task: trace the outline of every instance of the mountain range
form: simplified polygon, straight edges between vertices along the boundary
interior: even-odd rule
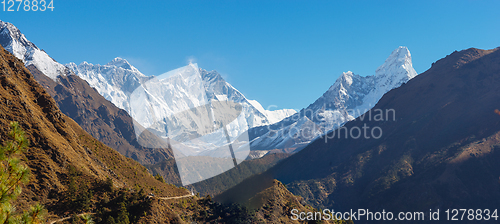
[[[228,170],[232,166],[206,174],[201,175],[207,167],[193,167],[191,162],[170,163],[176,153],[165,143],[151,148],[151,142],[162,142],[154,139],[158,136],[151,135],[141,143],[136,124],[147,127],[150,125],[142,119],[152,117],[151,111],[144,114],[134,113],[130,97],[137,88],[153,81],[156,82],[157,77],[144,75],[125,59],[117,58],[105,65],[95,65],[85,62],[78,65],[70,63],[63,66],[52,59],[32,43],[12,24],[2,22],[0,40],[7,49],[17,49],[17,52],[38,52],[36,57],[17,55],[25,64],[37,80],[54,98],[63,112],[72,118],[89,133],[124,155],[144,164],[170,164],[159,169],[155,168],[153,172],[162,175],[173,183],[179,184],[177,175],[183,177],[185,172],[198,178],[185,183],[191,183],[208,178]],[[229,100],[242,104],[242,116],[227,127],[229,135],[234,138],[248,131],[250,138],[250,158],[258,158],[270,152],[297,152],[313,140],[355,118],[371,108],[386,92],[401,85],[417,75],[413,68],[409,50],[405,47],[398,47],[377,70],[375,75],[363,77],[346,71],[321,97],[308,107],[297,113],[293,110],[267,111],[257,101],[249,100],[227,82],[215,71],[207,71],[194,65],[197,72],[190,74],[192,80],[198,80],[198,89],[204,90],[203,97],[206,101],[220,101]],[[190,83],[169,80],[160,85],[161,92],[156,93],[149,91],[150,95],[139,102],[159,106],[156,110],[166,114],[189,109],[189,105],[195,105],[201,99]],[[202,141],[184,148],[181,155],[217,156],[229,156],[214,150],[202,150],[213,144],[221,146],[227,144],[224,136],[207,137],[210,142]],[[199,192],[221,192],[252,174],[241,172],[237,182],[213,189],[199,186],[208,186],[213,180],[193,186]],[[248,152],[240,149],[241,156],[237,156],[238,163],[247,157]],[[204,133],[197,133],[200,128],[194,126],[190,132],[200,137]],[[53,69],[47,69],[46,61],[50,59]],[[174,98],[172,93],[184,93],[179,97]],[[210,159],[211,163],[221,163],[222,161]],[[246,169],[262,172],[261,168]],[[191,116],[180,120],[195,120]],[[164,127],[152,132],[163,132]],[[41,71],[52,72],[48,75]],[[193,169],[200,170],[193,173]]]
[[[14,25],[4,22],[0,22],[0,44],[24,62],[27,67],[35,74],[44,74],[40,76],[34,76],[47,88],[52,88],[51,92],[58,103],[61,110],[71,116],[87,131],[125,155],[135,159],[144,164],[152,164],[172,157],[172,153],[166,149],[148,149],[137,142],[137,136],[132,136],[133,126],[133,120],[130,116],[129,96],[139,85],[155,77],[144,75],[124,59],[116,58],[105,65],[94,65],[84,62],[79,65],[72,63],[63,65],[52,59],[49,55],[27,39]],[[239,126],[229,132],[243,133],[249,127],[271,124],[279,121],[283,118],[295,113],[295,110],[288,109],[272,111],[266,110],[256,101],[246,99],[242,94],[223,79],[221,75],[214,71],[198,70],[201,77],[209,99],[223,100],[228,99],[242,104],[244,109],[243,113],[245,118]],[[187,86],[171,86],[172,91],[189,90]],[[181,101],[189,103],[197,100],[188,95]],[[169,105],[163,110],[172,111],[180,111],[173,105]],[[96,91],[112,104],[107,103],[94,93]],[[67,93],[65,97],[56,95],[62,89]],[[126,113],[118,111],[122,108]],[[61,83],[59,79],[66,79]],[[83,93],[87,95],[79,95]]]
[[[360,76],[349,71],[342,74],[330,88],[320,97],[313,103],[296,114],[286,118],[276,124],[254,128],[249,131],[251,138],[251,148],[258,151],[253,154],[258,157],[265,154],[270,151],[275,152],[279,151],[284,152],[297,152],[308,144],[313,140],[327,133],[340,127],[347,122],[352,120],[369,110],[376,104],[385,93],[402,85],[418,75],[413,68],[410,51],[405,47],[400,47],[395,49],[380,67],[376,69],[375,75],[371,76]]]
[[[246,120],[235,126],[236,130],[228,130],[236,136],[249,129],[251,141],[252,158],[260,157],[274,149],[281,149],[280,152],[297,152],[312,140],[331,130],[341,127],[346,121],[354,119],[374,106],[384,93],[403,84],[417,75],[412,66],[411,54],[406,47],[399,47],[391,53],[383,65],[378,68],[374,76],[361,76],[348,72],[344,73],[323,95],[312,104],[298,113],[292,110],[284,110],[270,111],[266,110],[256,101],[246,99],[242,94],[228,83],[215,71],[198,70],[209,100],[229,100],[243,104],[244,112]],[[145,83],[153,77],[144,75],[124,59],[117,58],[105,65],[94,65],[84,62],[77,66],[73,63],[67,64],[76,74],[87,81],[105,97],[119,107],[131,113],[132,109],[129,104],[130,95],[141,83]],[[195,93],[190,93],[191,89],[178,83],[173,86],[165,84],[165,88],[187,93],[182,98],[176,99],[176,102],[185,102],[189,105],[199,101]],[[160,110],[169,111],[182,111],[171,103]],[[151,117],[149,113],[139,117]]]
[[[25,66],[29,69],[36,79],[56,101],[62,112],[69,116],[74,120],[86,131],[107,145],[113,148],[124,155],[133,159],[143,164],[150,164],[163,161],[174,157],[171,150],[166,148],[151,149],[141,146],[138,142],[134,131],[133,120],[126,111],[122,110],[107,100],[102,96],[84,80],[74,74],[71,69],[55,61],[44,51],[40,49],[26,38],[19,29],[10,23],[0,21],[0,42],[3,47],[24,62]]]
[[[168,146],[152,148],[141,145],[134,126],[134,119],[125,111],[117,107],[111,102],[107,100],[84,80],[74,74],[72,70],[76,69],[74,64],[63,66],[48,56],[45,52],[29,41],[14,25],[1,21],[0,28],[0,41],[5,48],[14,52],[24,52],[25,54],[16,53],[16,57],[23,61],[35,78],[54,98],[62,112],[71,117],[90,134],[121,153],[143,164],[152,164],[173,159],[173,152]],[[226,82],[222,78],[217,72],[210,72],[200,69],[199,74],[206,80],[207,96],[213,99],[229,98],[245,105],[247,119],[243,119],[243,125],[253,125],[274,122],[295,112],[291,110],[270,111],[264,110],[258,102],[246,99],[242,94]],[[105,66],[94,65],[99,72],[111,74],[115,86],[109,88],[122,87],[121,93],[133,91],[133,88],[140,84],[138,80],[144,82],[153,78],[144,76],[134,67],[129,64],[126,60],[117,58]],[[174,162],[172,169],[176,173],[164,175],[175,178],[178,172]],[[126,105],[115,102],[122,102],[127,103],[127,101],[120,101],[116,98],[109,98],[118,105]],[[156,136],[152,136],[141,142],[151,142]],[[79,67],[83,69],[90,64],[83,63]],[[37,54],[39,57],[31,57],[30,54]],[[111,90],[109,96],[115,96]],[[44,62],[50,59],[50,63]],[[46,69],[50,66],[54,69]]]
[[[250,195],[268,186],[264,185],[259,187],[251,183],[265,183],[274,178],[284,183],[291,192],[301,196],[316,207],[331,208],[342,211],[361,208],[377,211],[423,211],[463,207],[474,209],[488,207],[496,208],[500,199],[499,187],[500,167],[496,164],[500,157],[500,117],[497,113],[500,100],[500,48],[485,50],[472,48],[465,50],[457,51],[434,63],[431,68],[401,86],[386,93],[371,111],[382,110],[396,110],[396,119],[366,120],[362,116],[345,124],[346,131],[365,126],[379,127],[384,132],[380,138],[356,138],[352,136],[330,132],[324,138],[314,141],[301,151],[284,160],[262,174],[246,180],[218,197],[220,201],[232,201],[235,195]]]
[[[228,131],[231,136],[235,137],[248,130],[251,142],[250,147],[252,151],[250,158],[258,158],[269,152],[297,152],[316,138],[331,130],[341,127],[344,123],[357,117],[374,106],[384,93],[403,84],[417,75],[412,66],[410,51],[405,47],[399,47],[391,53],[384,63],[376,71],[374,76],[360,76],[350,72],[345,73],[319,98],[312,104],[298,112],[289,109],[272,111],[266,110],[256,101],[247,99],[236,89],[228,83],[215,71],[209,71],[199,68],[199,75],[208,100],[229,100],[243,104],[243,119],[238,119],[237,124],[230,126]],[[51,79],[57,81],[58,74],[64,76],[74,74],[84,80],[101,95],[115,106],[126,111],[135,120],[153,116],[149,113],[134,117],[130,103],[130,96],[134,90],[155,77],[145,75],[123,58],[116,58],[105,65],[95,65],[85,62],[78,65],[72,63],[61,65],[50,58],[44,51],[37,48],[33,43],[29,42],[19,30],[11,24],[2,22],[2,32],[0,37],[3,46],[12,51],[15,55],[23,60],[28,68],[34,67]],[[79,124],[96,137],[114,135],[118,137],[111,140],[100,139],[124,154],[137,160],[144,164],[162,161],[171,157],[172,153],[166,149],[152,150],[137,143],[136,138],[127,133],[122,133],[113,125],[105,125],[101,128],[90,127],[89,122],[86,126],[84,120],[88,122],[91,116],[80,116]],[[187,107],[181,105],[193,105],[200,100],[189,86],[183,86],[182,82],[173,85],[167,82],[163,87],[168,92],[185,92],[175,101],[183,104],[150,102],[150,104],[160,105],[158,110],[167,112],[181,111]],[[124,129],[129,131],[132,123],[130,118],[125,115],[117,121],[127,120],[128,126]],[[167,96],[152,96],[147,99],[154,101],[162,97],[172,99]],[[99,108],[94,108],[95,114],[102,121]],[[194,151],[200,151],[195,148],[203,148],[206,143],[195,145]],[[117,111],[112,105],[106,105],[109,111]],[[61,103],[60,107],[64,111],[67,106]],[[70,92],[78,94],[80,90],[74,90]],[[86,105],[81,107],[84,110],[90,107]],[[143,122],[139,122],[142,126],[148,126]],[[223,137],[218,142],[223,145]],[[98,134],[104,130],[107,134]],[[44,63],[50,59],[51,63]],[[124,141],[127,146],[122,147]],[[140,151],[151,151],[146,153]]]
[[[345,212],[351,209],[368,209],[372,211],[413,212],[457,208],[496,210],[500,199],[500,167],[496,164],[500,157],[500,48],[485,50],[473,48],[454,52],[432,64],[431,68],[419,75],[413,70],[410,52],[406,47],[397,47],[372,76],[361,76],[347,71],[315,102],[298,112],[291,110],[267,111],[258,102],[247,99],[216,72],[202,70],[194,63],[157,77],[144,75],[124,59],[116,58],[105,66],[86,63],[61,65],[32,43],[12,24],[0,21],[0,90],[0,143],[8,144],[10,122],[17,121],[31,144],[20,160],[32,171],[30,181],[14,205],[22,211],[35,202],[43,204],[49,211],[49,220],[69,220],[68,215],[94,215],[98,223],[116,223],[108,217],[115,217],[122,222],[171,223],[194,222],[275,222],[288,223],[292,208],[314,213],[316,208],[327,208]],[[249,133],[248,143],[254,152],[249,157],[258,159],[240,162],[225,173],[188,186],[205,194],[217,194],[214,202],[209,196],[203,197],[171,184],[165,184],[161,174],[180,183],[173,148],[165,145],[161,136],[185,131],[153,125],[159,123],[170,124],[167,118],[152,122],[137,116],[134,91],[143,89],[147,97],[137,99],[144,105],[159,105],[156,111],[141,107],[144,116],[155,118],[156,114],[182,116],[185,121],[196,121],[196,108],[208,102],[215,108],[211,102],[233,101],[238,104],[227,104],[239,115],[234,124],[228,126],[225,137],[197,144],[228,142],[242,133]],[[204,136],[206,130],[197,131],[204,123],[193,122],[187,138]],[[208,155],[195,150],[182,156],[192,157]],[[137,127],[150,130],[138,135]],[[163,147],[145,147],[144,142]],[[198,177],[204,173],[198,171],[190,174]],[[362,133],[365,127],[370,128],[368,135]],[[133,160],[147,164],[148,169]],[[187,135],[179,135],[177,141]]]
[[[105,65],[95,65],[84,62],[79,65],[72,63],[67,64],[67,67],[71,69],[80,77],[85,80],[102,95],[118,107],[125,110],[131,114],[133,109],[130,105],[130,96],[137,87],[156,77],[152,76],[146,76],[140,72],[126,60],[121,58],[116,58]],[[200,70],[195,74],[201,83],[206,93],[207,100],[228,100],[242,104],[244,117],[243,124],[238,125],[242,130],[229,130],[230,133],[235,131],[239,133],[245,132],[248,128],[276,123],[284,118],[296,113],[296,111],[289,109],[270,111],[263,108],[261,104],[254,100],[249,100],[235,88],[224,80],[220,74],[215,71],[207,71],[200,68],[195,68]],[[177,103],[162,104],[158,110],[169,112],[180,111],[187,109],[186,105],[194,105],[201,100],[193,88],[192,83],[176,82],[177,83],[167,82],[161,87],[165,91],[145,100],[152,100],[160,98],[166,98],[171,100],[173,96],[164,96],[160,95],[175,92],[183,92],[182,96],[175,99]],[[146,118],[153,115],[145,114]],[[149,104],[156,104],[152,102]]]
[[[184,189],[161,183],[153,178],[146,169],[136,162],[122,155],[98,141],[78,126],[78,124],[59,110],[56,103],[43,87],[39,85],[22,61],[0,47],[0,81],[1,85],[0,90],[0,138],[3,145],[8,141],[9,122],[14,121],[18,122],[20,127],[25,130],[25,136],[30,142],[28,151],[23,155],[22,160],[27,166],[31,172],[30,183],[26,186],[21,195],[15,202],[15,206],[22,210],[27,208],[34,201],[43,204],[49,211],[49,218],[64,216],[66,212],[74,211],[72,206],[67,206],[69,202],[68,192],[71,187],[69,183],[73,180],[77,186],[75,190],[94,189],[97,195],[100,184],[107,180],[111,187],[122,188],[131,188],[136,187],[151,190],[152,187],[155,193],[168,196],[184,195],[188,192]]]
[[[37,202],[42,205],[38,218],[44,223],[82,223],[85,218],[87,222],[104,223],[170,223],[201,222],[206,223],[273,222],[277,219],[287,220],[288,207],[284,206],[296,204],[306,211],[314,211],[299,198],[293,195],[277,181],[273,187],[267,189],[259,196],[259,200],[264,201],[271,199],[277,203],[271,203],[252,211],[240,206],[226,206],[212,201],[210,197],[199,197],[186,190],[163,182],[160,176],[153,177],[145,167],[113,150],[84,131],[76,122],[59,110],[58,103],[70,104],[69,108],[85,105],[90,107],[88,111],[77,116],[87,116],[95,111],[92,100],[96,100],[95,104],[102,103],[100,96],[82,80],[75,75],[57,76],[55,81],[38,70],[34,64],[28,64],[31,69],[25,68],[26,63],[0,46],[0,143],[2,143],[2,167],[6,166],[4,155],[4,146],[9,147],[11,137],[15,142],[21,134],[29,141],[27,150],[20,155],[21,166],[25,165],[30,172],[28,184],[14,183],[20,194],[12,203],[15,209],[14,213],[7,214],[11,217],[19,212],[25,211]],[[120,113],[124,110],[112,111],[102,107],[101,117],[94,118],[94,122],[104,121],[109,122],[103,114],[114,115],[116,120],[121,118],[113,112]],[[9,126],[14,120],[24,131],[11,135]],[[0,211],[2,222],[6,220],[4,202],[10,201],[4,197]],[[38,83],[34,76],[43,77],[48,80],[40,79],[44,86]],[[281,192],[280,197],[267,193],[275,191]],[[51,96],[49,92],[60,98],[57,103]],[[85,91],[73,96],[73,91]],[[80,104],[76,103],[83,99],[88,99]],[[73,115],[73,111],[68,109],[66,112]],[[7,168],[5,175],[12,172]],[[6,184],[2,181],[2,190]]]

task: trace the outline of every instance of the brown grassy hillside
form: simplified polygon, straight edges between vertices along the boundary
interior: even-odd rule
[[[80,215],[91,214],[95,223],[260,223],[264,222],[273,223],[275,218],[286,220],[285,213],[274,213],[270,216],[258,216],[259,213],[240,206],[225,205],[213,202],[210,197],[202,198],[192,195],[185,189],[166,184],[156,179],[139,163],[122,155],[94,138],[86,132],[74,121],[62,113],[53,99],[35,80],[30,72],[24,66],[22,62],[0,47],[0,144],[7,142],[11,121],[17,121],[31,143],[21,159],[31,171],[31,177],[15,204],[17,209],[21,211],[36,203],[43,204],[48,211],[47,222],[58,220],[58,223],[84,223]],[[153,193],[153,197],[147,195]]]
[[[6,142],[10,121],[17,121],[24,130],[31,144],[28,151],[25,155],[24,161],[32,172],[31,180],[16,203],[22,209],[34,202],[39,202],[49,208],[50,214],[63,214],[65,210],[50,210],[54,204],[64,200],[65,193],[68,189],[70,172],[78,172],[77,185],[85,185],[111,178],[116,187],[128,189],[141,188],[148,192],[154,192],[158,195],[169,196],[187,194],[186,190],[162,183],[154,179],[143,166],[131,159],[125,157],[92,137],[58,109],[57,105],[47,92],[38,84],[22,62],[0,47],[0,142]]]

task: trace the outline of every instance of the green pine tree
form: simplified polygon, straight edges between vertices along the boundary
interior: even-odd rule
[[[119,210],[117,219],[118,223],[125,224],[130,224],[130,221],[128,216],[129,214],[127,210],[125,202],[121,202],[120,205],[120,210]]]
[[[164,176],[159,175],[161,174],[156,174],[154,177],[155,179],[163,183],[165,183],[165,181],[163,177]]]
[[[106,224],[116,224],[115,219],[111,216],[109,216],[106,222]]]
[[[32,224],[39,223],[43,223],[43,218],[47,212],[42,206],[38,204],[32,207],[29,211],[25,211],[21,213],[16,212],[12,203],[22,193],[22,185],[28,183],[30,176],[30,171],[28,167],[21,163],[20,157],[27,149],[29,145],[29,140],[25,137],[25,133],[19,126],[17,122],[10,122],[11,130],[8,136],[9,140],[2,146],[0,146],[0,223],[27,223]]]

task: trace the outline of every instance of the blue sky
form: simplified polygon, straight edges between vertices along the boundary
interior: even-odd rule
[[[136,1],[54,0],[54,12],[1,12],[0,20],[13,23],[33,42],[56,60],[62,63],[87,61],[96,64],[105,64],[118,56],[125,58],[147,75],[157,75],[185,65],[192,59],[202,68],[219,71],[224,78],[249,98],[257,100],[265,107],[275,105],[279,108],[299,109],[307,106],[324,93],[344,71],[351,71],[364,76],[373,74],[395,48],[406,45],[412,53],[414,67],[419,74],[430,68],[431,63],[453,52],[471,47],[490,49],[500,46],[500,1],[296,1],[292,0],[286,1],[188,1]]]

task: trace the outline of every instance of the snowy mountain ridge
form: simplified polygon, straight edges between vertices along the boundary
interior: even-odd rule
[[[117,57],[105,65],[95,65],[87,62],[83,62],[78,65],[71,63],[65,65],[72,70],[78,76],[86,81],[102,95],[106,99],[112,102],[115,106],[128,112],[130,111],[129,100],[128,96],[138,87],[144,82],[152,78],[143,74],[126,60],[121,58]]]
[[[288,152],[300,150],[313,140],[323,135],[329,131],[334,130],[340,127],[345,123],[356,118],[372,108],[381,98],[386,93],[391,90],[400,86],[418,75],[412,66],[411,55],[407,47],[401,46],[394,50],[381,66],[376,69],[375,75],[369,76],[360,76],[350,71],[344,72],[328,90],[312,104],[302,110],[298,113],[280,122],[270,126],[254,128],[249,131],[253,137],[251,144],[253,150],[263,150],[268,151],[273,149],[277,149]],[[252,155],[259,157],[266,154],[263,152],[256,152]]]
[[[203,84],[206,100],[231,101],[243,104],[241,115],[229,129],[230,135],[234,136],[248,130],[251,136],[252,150],[288,149],[298,150],[325,133],[341,126],[346,122],[354,119],[366,111],[372,108],[385,93],[400,86],[417,75],[412,66],[411,54],[405,46],[395,49],[381,66],[376,69],[374,76],[360,76],[349,71],[342,74],[326,92],[312,104],[297,113],[293,110],[277,110],[273,111],[265,110],[257,101],[248,99],[236,89],[228,83],[215,71],[209,71],[199,68],[196,74]],[[116,58],[105,65],[96,65],[84,62],[78,65],[74,63],[63,65],[52,59],[49,55],[27,39],[15,26],[10,23],[0,21],[0,44],[7,50],[24,62],[26,66],[34,66],[44,74],[57,82],[58,75],[68,75],[73,73],[85,80],[103,96],[118,107],[131,113],[130,94],[143,84],[155,78],[154,76],[147,76],[143,74],[126,60],[122,58]],[[179,111],[181,104],[188,105],[194,105],[201,99],[197,96],[189,96],[190,88],[181,82],[176,85],[166,81],[162,86],[162,94],[169,92],[179,94],[176,101],[169,104],[161,103],[162,111]],[[158,103],[157,99],[164,98],[168,95],[153,95],[149,96],[151,105]],[[258,151],[258,155],[266,154]]]
[[[147,76],[142,73],[125,59],[117,57],[105,65],[92,64],[87,62],[83,62],[78,65],[74,63],[69,63],[65,65],[59,63],[54,60],[44,51],[28,40],[20,30],[11,23],[0,21],[0,44],[8,51],[24,62],[25,66],[34,66],[45,75],[58,83],[58,76],[63,75],[75,74],[89,83],[89,85],[97,90],[103,97],[111,102],[119,108],[131,113],[130,98],[131,93],[143,84],[155,78],[154,76]],[[248,128],[275,123],[297,111],[287,109],[272,111],[266,110],[256,101],[248,99],[236,89],[228,83],[215,71],[208,71],[198,68],[197,74],[204,84],[204,91],[209,100],[230,100],[234,102],[241,103],[243,107],[242,115],[229,131],[233,135],[247,131]],[[188,86],[177,85],[165,81],[161,87],[166,92],[178,94],[186,94],[177,99],[177,104],[193,105],[197,98],[188,94],[190,90]],[[178,111],[183,107],[176,108],[176,104],[172,102],[171,104],[162,103],[163,111]],[[164,95],[150,95],[151,103],[160,98],[166,99]],[[222,139],[216,141],[223,142]]]
[[[124,59],[120,58],[116,58],[105,65],[95,65],[85,62],[78,65],[71,63],[67,64],[67,67],[71,68],[78,76],[85,80],[102,95],[118,107],[125,110],[130,113],[131,109],[129,103],[130,94],[143,83],[155,77],[153,76],[146,76],[134,67]],[[224,80],[220,74],[215,71],[209,71],[199,68],[199,72],[203,81],[206,92],[210,99],[221,100],[228,100],[245,104],[248,109],[246,112],[247,122],[250,127],[265,125],[275,123],[288,116],[292,115],[296,111],[288,109],[272,111],[264,110],[262,106],[257,101],[249,100],[235,88]],[[180,86],[176,86],[171,83],[165,83],[164,88],[174,91],[187,88]],[[183,100],[187,102],[192,102],[197,100],[187,95]],[[171,111],[177,111],[177,108],[170,108]],[[176,105],[165,106],[168,107]]]
[[[29,41],[21,31],[11,23],[0,21],[0,43],[5,49],[24,62],[25,66],[33,65],[44,74],[51,78],[51,79],[56,80],[58,75],[67,75],[70,71],[63,65],[57,62],[53,59],[44,51],[38,48],[36,45]]]

